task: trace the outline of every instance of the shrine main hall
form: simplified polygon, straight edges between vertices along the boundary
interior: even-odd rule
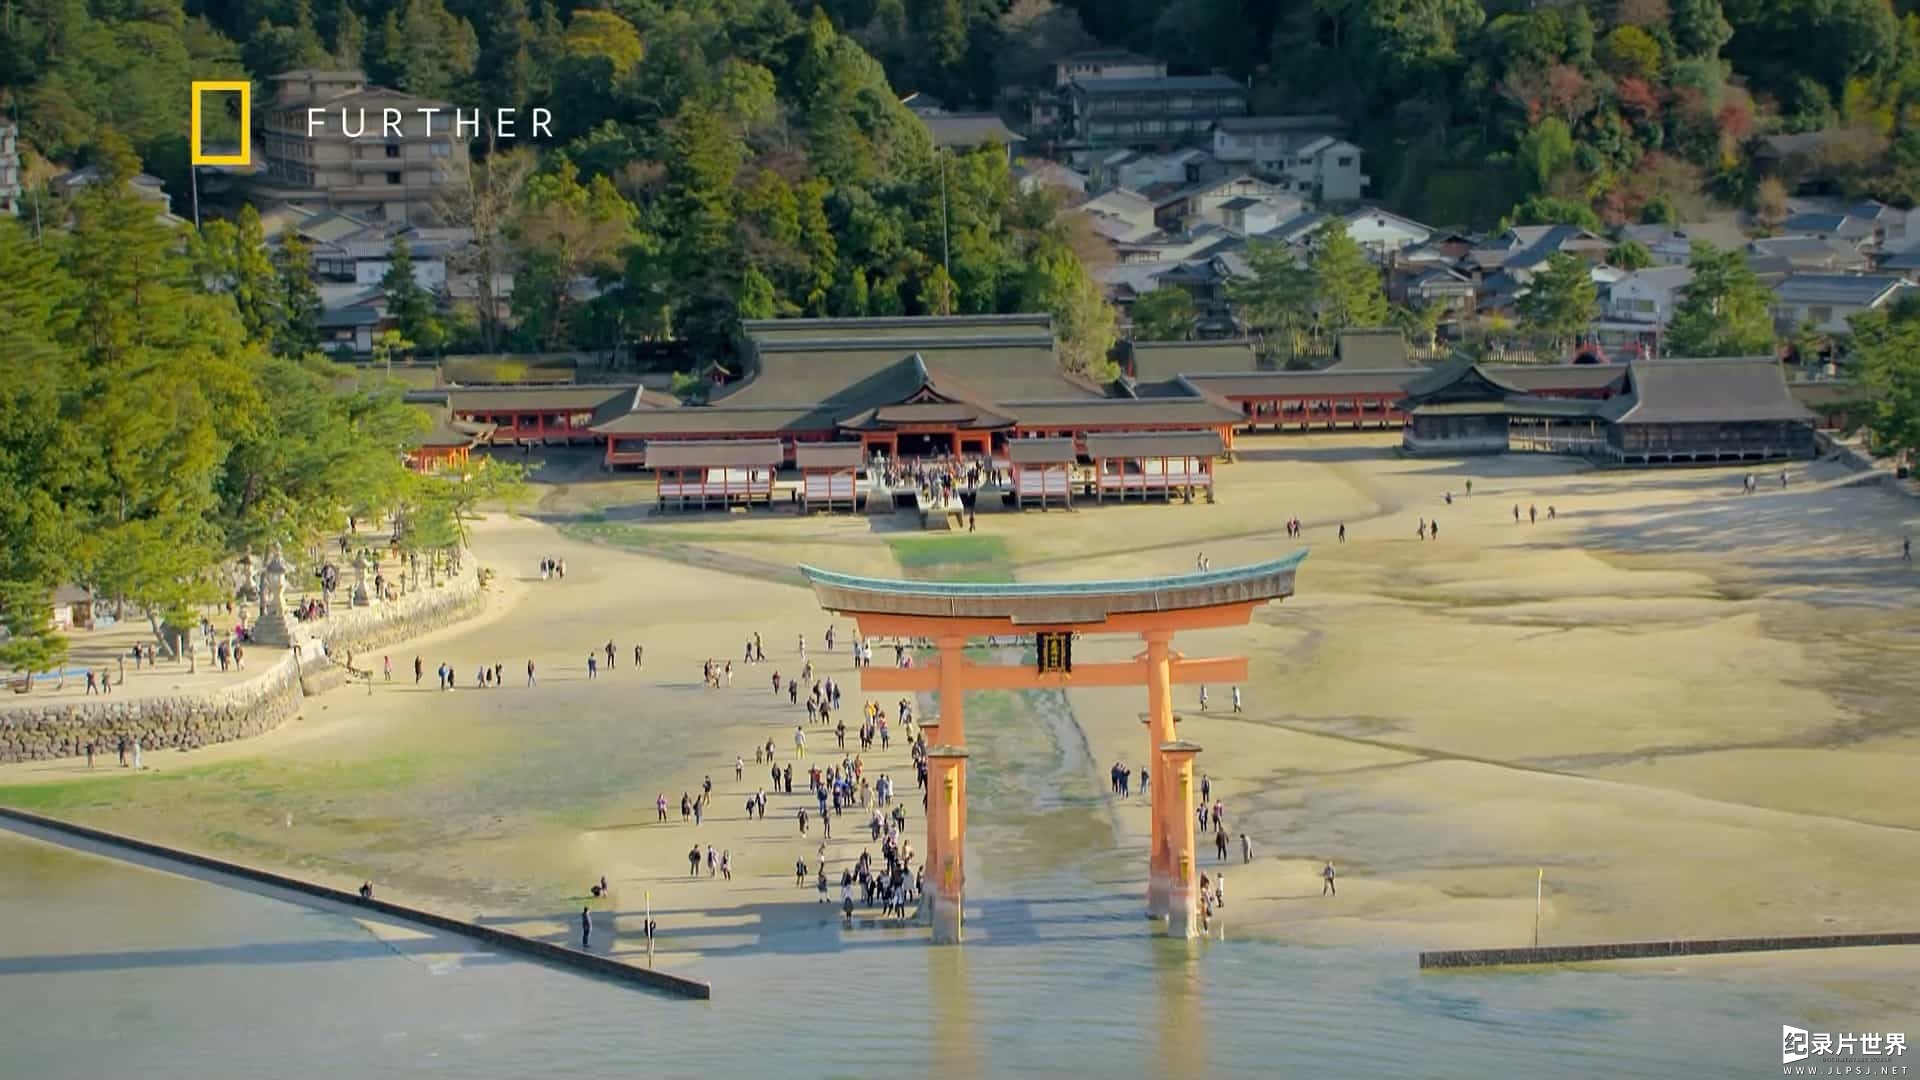
[[[474,432],[475,445],[594,444],[608,469],[646,467],[677,488],[745,477],[749,499],[784,468],[818,473],[825,494],[876,459],[978,458],[1027,472],[1043,506],[1055,480],[1095,495],[1212,492],[1214,462],[1232,458],[1236,435],[1254,431],[1403,430],[1408,453],[1464,453],[1527,450],[1581,454],[1616,464],[1663,464],[1810,457],[1815,427],[1832,426],[1834,383],[1789,383],[1775,358],[1496,365],[1458,359],[1431,366],[1414,360],[1398,330],[1355,330],[1339,333],[1331,355],[1304,369],[1274,369],[1245,341],[1127,343],[1119,377],[1105,384],[1064,370],[1051,316],[1044,314],[747,320],[740,323],[732,365],[711,364],[705,401],[689,402],[644,385],[586,384],[441,388],[422,396],[444,403],[446,422]]]

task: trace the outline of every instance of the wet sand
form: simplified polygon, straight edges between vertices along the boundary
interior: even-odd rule
[[[1202,550],[1217,568],[1311,547],[1294,598],[1260,612],[1252,629],[1182,636],[1188,655],[1247,653],[1254,663],[1240,716],[1217,686],[1204,716],[1190,687],[1178,691],[1182,736],[1197,742],[1235,833],[1226,875],[1228,933],[1302,943],[1450,948],[1523,944],[1533,937],[1535,871],[1546,871],[1541,937],[1551,941],[1908,929],[1920,868],[1920,813],[1902,785],[1920,759],[1920,576],[1897,561],[1899,535],[1920,525],[1920,505],[1816,464],[1743,497],[1739,470],[1600,472],[1552,458],[1404,461],[1378,436],[1255,438],[1222,474],[1219,504],[980,516],[1003,556],[956,537],[954,570],[1060,581],[1182,572]],[[477,535],[477,555],[512,585],[486,618],[392,652],[396,683],[330,693],[283,731],[244,744],[148,756],[149,774],[87,777],[76,764],[0,768],[0,800],[351,885],[371,876],[386,894],[561,937],[595,879],[608,876],[612,948],[631,953],[648,902],[663,926],[661,963],[762,947],[837,918],[792,871],[820,842],[793,820],[806,796],[772,797],[765,822],[745,819],[744,799],[767,780],[752,751],[771,737],[784,765],[805,712],[770,694],[769,670],[798,671],[795,636],[805,632],[816,665],[845,684],[850,728],[860,700],[846,650],[822,652],[827,617],[790,575],[800,560],[859,573],[898,574],[889,524],[860,517],[629,517],[646,485],[624,482],[554,488],[535,522],[504,522]],[[970,872],[980,896],[1017,892],[1027,876],[1057,867],[1092,892],[1144,892],[1146,805],[1107,796],[1106,768],[1142,758],[1144,691],[1094,690],[970,700],[974,774]],[[908,794],[909,838],[921,831],[909,760],[899,744],[864,760]],[[734,881],[687,876],[686,850],[697,841],[733,853]],[[869,844],[851,811],[836,827],[828,861],[836,873]],[[712,776],[715,812],[698,828],[680,823],[678,796]],[[411,685],[414,654],[460,671],[455,692]],[[734,660],[732,689],[702,690],[700,664]],[[585,656],[613,638],[618,666],[588,681]],[[1340,869],[1339,897],[1323,900],[1316,870],[1328,858]],[[771,664],[741,665],[742,641],[758,629]],[[476,668],[504,664],[504,689],[473,689]],[[541,556],[567,559],[566,581],[538,581]],[[1136,648],[1119,640],[1085,646],[1088,660]],[[1442,521],[1440,541],[1414,539],[1421,518]],[[1514,504],[1539,507],[1538,524],[1514,524]],[[1237,833],[1254,839],[1256,862],[1241,865]],[[1280,527],[1296,513],[1307,527],[1297,544]],[[1920,989],[1911,961],[1887,978]],[[524,687],[527,657],[540,664],[540,687]],[[665,792],[670,821],[655,823],[654,797]]]

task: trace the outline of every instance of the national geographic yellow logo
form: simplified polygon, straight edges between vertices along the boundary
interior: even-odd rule
[[[250,166],[250,128],[251,84],[247,81],[196,81],[191,84],[190,162],[194,165],[229,166]],[[233,154],[208,154],[203,151],[202,121],[203,99],[207,93],[237,93],[239,97],[238,113],[240,118],[238,152]]]

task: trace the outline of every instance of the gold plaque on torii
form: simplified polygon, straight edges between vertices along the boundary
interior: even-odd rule
[[[1036,633],[1037,670],[1039,674],[1070,674],[1072,670],[1071,646],[1073,636],[1071,632],[1040,632]]]

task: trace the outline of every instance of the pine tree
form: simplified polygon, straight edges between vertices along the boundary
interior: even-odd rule
[[[1335,221],[1323,228],[1317,237],[1309,263],[1319,301],[1318,322],[1323,332],[1330,333],[1349,327],[1375,327],[1385,324],[1389,309],[1382,285],[1380,272],[1349,234],[1343,222]]]
[[[319,345],[318,321],[323,305],[313,276],[311,247],[298,234],[290,234],[283,240],[275,260],[282,318],[274,344],[274,351],[281,356],[301,356],[317,350]]]
[[[392,245],[387,268],[381,282],[387,315],[394,320],[399,334],[413,345],[431,352],[444,343],[443,327],[437,315],[435,299],[415,278],[409,245],[404,238],[396,238]]]

